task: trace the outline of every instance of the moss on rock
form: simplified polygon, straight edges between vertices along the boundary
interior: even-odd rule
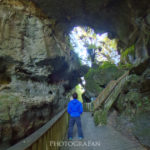
[[[106,125],[107,121],[107,112],[106,111],[98,110],[96,111],[95,111],[94,115],[94,119],[95,125]]]
[[[135,46],[133,45],[131,46],[121,53],[121,61],[126,64],[126,62],[131,63],[132,63],[130,59],[130,57],[134,58],[135,56]]]
[[[109,62],[104,62],[102,65],[97,68],[91,68],[85,76],[85,79],[86,83],[85,88],[87,91],[87,92],[91,93],[92,96],[98,96],[98,95],[106,86],[111,80],[115,80],[120,77],[123,73],[123,71],[118,69],[117,66]]]

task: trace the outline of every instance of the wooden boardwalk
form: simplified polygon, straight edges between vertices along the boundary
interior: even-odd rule
[[[140,145],[134,141],[131,141],[112,128],[107,126],[95,126],[93,119],[90,112],[84,112],[81,118],[82,118],[82,126],[84,135],[84,139],[82,140],[78,140],[78,138],[76,126],[75,125],[74,132],[74,137],[72,141],[68,141],[71,143],[67,145],[69,146],[62,146],[60,150],[144,150],[144,148]],[[83,145],[79,146],[81,142],[81,144]],[[67,141],[67,138],[66,139]]]

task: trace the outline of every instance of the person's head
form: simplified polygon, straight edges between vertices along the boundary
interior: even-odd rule
[[[73,99],[77,99],[78,96],[76,92],[74,93],[73,94]]]

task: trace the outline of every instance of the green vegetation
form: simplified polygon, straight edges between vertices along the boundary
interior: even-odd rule
[[[121,69],[125,69],[128,70],[132,68],[133,66],[133,65],[129,58],[130,57],[134,58],[135,56],[135,46],[133,45],[131,46],[121,53],[121,61],[119,65],[120,70]]]
[[[116,65],[112,63],[107,61],[108,62],[102,62],[104,63],[96,68],[90,68],[88,72],[85,76],[86,86],[85,84],[85,89],[92,93],[94,93],[95,96],[97,96],[103,89],[111,80],[115,80],[123,74],[123,71],[118,69]]]
[[[101,72],[101,71],[109,69],[117,71],[116,70],[118,69],[116,65],[110,62],[106,61],[101,64],[103,65],[101,65],[97,68],[90,68],[88,72],[85,76],[85,77],[87,80],[90,76]]]
[[[106,125],[107,123],[107,112],[105,111],[99,110],[95,112],[94,115],[94,119],[95,125]]]
[[[94,114],[94,122],[96,126],[99,124],[99,111],[96,111]]]
[[[117,68],[116,65],[111,62],[107,61],[103,62],[103,64],[99,66],[99,69],[107,69],[110,68],[108,69],[112,68],[116,69]]]
[[[134,55],[135,51],[135,46],[133,44],[132,46],[128,48],[124,51],[122,52],[121,56],[125,58],[129,55]]]
[[[142,89],[141,88],[141,83],[143,83],[145,79],[137,75],[133,74],[134,75],[130,75],[130,76],[126,82],[120,95],[118,98],[117,103],[117,107],[119,111],[126,115],[131,116],[131,118],[134,117],[135,114],[139,112],[145,112],[150,110],[150,104],[149,95],[143,95],[142,92],[138,92],[140,91],[146,88],[146,89],[149,88],[149,82],[145,82],[145,84],[142,84]]]
[[[128,63],[124,64],[119,64],[118,68],[121,69],[129,70],[134,66],[132,64]]]
[[[127,61],[129,63],[130,63],[129,56],[130,56],[134,57],[135,55],[135,46],[133,45],[131,46],[121,53],[121,60],[125,65]]]

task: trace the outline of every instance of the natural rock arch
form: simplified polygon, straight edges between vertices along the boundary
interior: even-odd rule
[[[30,133],[32,129],[36,130],[38,128],[51,118],[52,114],[54,114],[64,107],[67,102],[68,97],[67,93],[78,81],[76,79],[84,74],[84,69],[79,68],[75,55],[70,53],[69,46],[67,39],[68,34],[75,25],[86,25],[95,29],[95,31],[100,33],[109,32],[110,36],[118,38],[120,47],[124,49],[134,44],[136,48],[136,57],[140,60],[147,57],[150,43],[148,34],[149,32],[150,17],[149,12],[150,8],[149,0],[145,0],[141,1],[137,0],[80,0],[33,0],[34,4],[29,0],[1,0],[0,3],[0,78],[0,88],[2,104],[5,104],[7,98],[7,105],[1,105],[1,109],[12,108],[7,111],[2,111],[1,115],[4,123],[0,130],[4,131],[0,136],[0,140],[12,140],[16,141],[24,137],[26,133]],[[21,118],[24,118],[24,114],[37,119],[30,121],[25,128]],[[39,114],[38,109],[46,113]],[[15,112],[10,116],[8,115],[10,111]],[[40,123],[34,126],[34,122],[38,122]],[[33,110],[34,107],[37,111],[30,112]],[[42,122],[40,122],[40,118],[44,118]],[[7,135],[5,133],[6,129],[8,131]],[[7,139],[5,138],[8,134],[9,135]],[[20,110],[19,113],[14,113]],[[65,70],[62,69],[64,66]],[[27,120],[30,119],[26,117]]]
[[[150,6],[148,0],[138,1],[140,0],[127,0],[123,1],[119,0],[101,0],[103,1],[95,0],[57,0],[32,0],[37,6],[41,8],[43,12],[51,18],[55,19],[57,24],[59,24],[62,29],[66,32],[69,32],[74,26],[79,25],[86,25],[91,27],[95,29],[95,31],[100,33],[107,32],[109,33],[110,37],[114,37],[118,38],[119,42],[119,47],[124,49],[134,44],[136,49],[136,57],[140,62],[144,58],[148,57],[149,50],[148,45],[149,37],[148,32],[149,34],[150,16]]]

